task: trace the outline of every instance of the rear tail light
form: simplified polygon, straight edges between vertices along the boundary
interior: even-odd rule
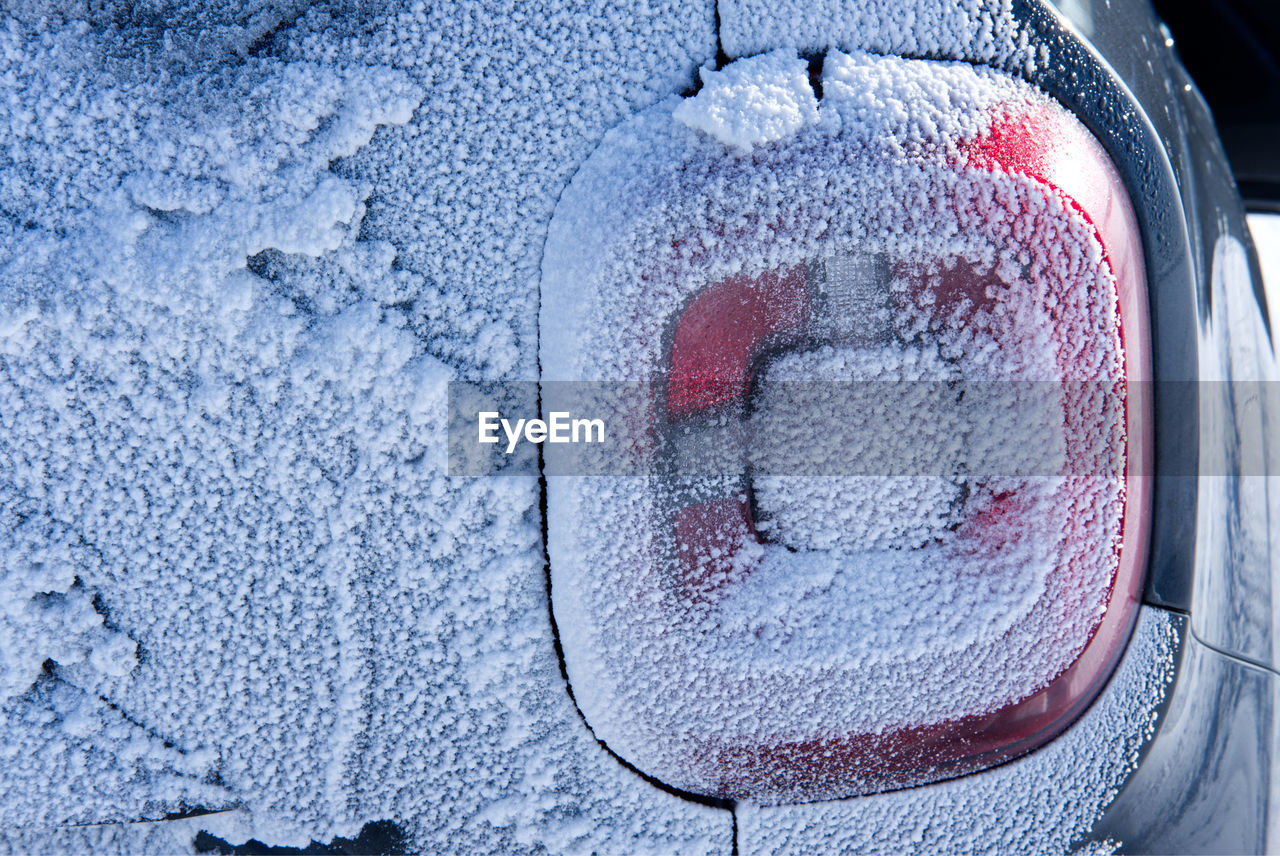
[[[542,362],[546,380],[654,381],[655,396],[645,418],[623,426],[652,464],[642,476],[549,478],[548,517],[553,604],[574,695],[596,735],[637,768],[673,786],[711,796],[787,801],[838,797],[937,780],[999,763],[1049,740],[1080,714],[1106,681],[1133,624],[1146,555],[1148,419],[1141,381],[1149,379],[1145,284],[1135,220],[1119,178],[1100,145],[1067,111],[1018,80],[967,65],[831,54],[818,118],[785,138],[744,153],[671,119],[676,102],[661,103],[611,134],[564,194],[553,222],[543,269]],[[1005,384],[1000,395],[1043,398],[1052,417],[1042,426],[1061,459],[1054,473],[980,473],[966,467],[966,449],[983,444],[1015,457],[1023,437],[953,419],[935,391],[977,381]],[[818,436],[803,475],[763,467],[751,437],[788,435],[808,418],[785,390],[795,383],[836,383],[844,395],[893,394],[895,421],[866,424],[825,450]],[[729,437],[741,467],[693,473],[680,466],[687,451]],[[879,455],[917,462],[882,474],[844,465]]]

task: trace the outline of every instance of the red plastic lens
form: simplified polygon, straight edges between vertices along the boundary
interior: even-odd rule
[[[670,360],[670,380],[667,387],[667,410],[678,417],[740,397],[745,393],[752,361],[757,351],[774,336],[799,329],[808,318],[808,296],[805,286],[805,270],[797,268],[779,273],[767,273],[755,280],[740,276],[712,286],[699,294],[685,310],[675,331]]]

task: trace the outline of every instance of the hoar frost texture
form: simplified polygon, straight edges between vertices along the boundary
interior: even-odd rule
[[[797,856],[804,854],[880,854],[1073,853],[1139,763],[1142,748],[1154,734],[1160,706],[1175,674],[1175,655],[1183,621],[1161,610],[1143,607],[1125,655],[1105,690],[1077,723],[1050,744],[1019,759],[984,772],[925,787],[809,805],[766,807],[738,805],[740,853]]]
[[[979,310],[912,300],[899,278],[898,336],[928,350],[905,364],[901,354],[831,353],[814,379],[1111,381],[1122,376],[1114,280],[1102,264],[1092,227],[1055,195],[1023,177],[956,165],[994,116],[1061,108],[1009,76],[968,66],[832,53],[825,60],[820,118],[777,145],[761,145],[745,156],[671,118],[687,108],[677,99],[656,106],[610,136],[561,201],[544,260],[543,367],[546,380],[646,380],[660,376],[666,325],[697,289],[733,276],[787,269],[834,252],[877,252],[926,280],[970,264],[997,283],[991,304]],[[1031,695],[1073,662],[1091,636],[1111,590],[1124,496],[1118,419],[1095,442],[1081,437],[1085,468],[1057,478],[991,479],[966,500],[970,518],[997,508],[1001,492],[1019,497],[978,533],[1005,543],[997,550],[955,537],[917,550],[890,549],[910,532],[886,531],[883,542],[851,555],[846,547],[793,551],[748,539],[737,547],[725,573],[736,581],[689,599],[673,595],[676,559],[660,484],[648,478],[555,478],[548,485],[553,602],[577,699],[597,734],[624,757],[672,784],[697,790],[734,771],[715,769],[717,747],[891,730],[985,713]],[[789,491],[808,517],[864,525],[867,485],[855,479],[820,480],[829,504],[809,479],[762,479],[769,502],[785,511]],[[948,486],[945,479],[924,477],[877,483],[876,513],[884,520],[908,521]],[[641,424],[634,447],[652,446]],[[1017,446],[986,425],[989,440]]]
[[[1018,24],[1010,0],[904,0],[892,3],[857,0],[723,0],[718,4],[721,45],[732,58],[785,48],[808,55],[834,49],[846,52],[861,50],[879,54],[961,60],[1015,70],[1047,61],[1030,48],[1027,34]]]
[[[16,677],[1,710],[5,759],[0,798],[0,850],[167,852],[202,828],[231,842],[297,846],[357,834],[363,822],[390,817],[404,829],[411,852],[610,852],[728,852],[729,815],[655,791],[607,756],[584,729],[563,689],[547,619],[533,480],[453,481],[444,476],[444,389],[449,376],[508,377],[536,366],[537,265],[546,221],[563,184],[612,123],[687,83],[715,48],[711,7],[653,4],[642,23],[612,7],[519,9],[498,4],[318,6],[154,3],[153,12],[85,6],[92,28],[28,9],[5,24],[0,173],[0,515],[4,581],[19,595],[6,613],[4,661]],[[190,808],[233,809],[178,824],[123,824]],[[60,608],[62,637],[52,639],[42,616]]]
[[[818,104],[809,82],[807,64],[787,49],[772,53],[740,60],[717,72],[704,68],[700,72],[704,86],[695,96],[682,102],[674,111],[675,118],[692,128],[706,132],[722,142],[748,152],[755,145],[785,138],[818,118]]]
[[[422,433],[446,376],[372,300],[320,319],[299,313],[297,302],[248,269],[250,259],[269,249],[359,269],[368,281],[391,277],[389,246],[355,241],[369,188],[332,173],[329,162],[353,154],[380,125],[406,122],[422,96],[400,72],[374,68],[335,69],[258,60],[236,69],[169,80],[113,59],[104,38],[79,25],[30,38],[11,25],[3,35],[9,75],[0,270],[4,283],[0,349],[0,514],[4,515],[5,624],[5,745],[36,741],[42,748],[7,765],[4,817],[12,825],[159,816],[188,804],[220,808],[244,799],[269,813],[294,797],[298,768],[237,752],[243,728],[251,727],[285,753],[307,742],[314,812],[331,824],[348,824],[343,789],[361,720],[366,667],[354,646],[353,571],[370,496],[361,481],[385,460],[409,460],[425,452]],[[114,763],[135,770],[126,793],[77,800],[73,808],[40,797],[50,782],[73,788],[82,753],[94,759],[115,742]],[[307,675],[304,722],[280,715],[292,701],[267,693],[270,672],[282,667]],[[303,624],[309,600],[330,607],[325,628]],[[188,708],[186,722],[164,721],[166,706]],[[88,605],[92,596],[108,611],[114,633]],[[30,706],[50,698],[56,716],[37,716]],[[27,696],[45,660],[53,673]],[[323,645],[298,645],[320,630]]]

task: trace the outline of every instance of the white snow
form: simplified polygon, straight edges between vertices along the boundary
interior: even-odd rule
[[[878,54],[963,60],[1014,69],[1033,60],[1025,33],[1021,32],[1009,0],[903,0],[899,2],[846,2],[842,0],[724,0],[718,6],[721,24],[720,35],[724,50],[734,58],[787,47],[803,54],[832,50],[847,52],[863,50]]]
[[[818,119],[818,104],[809,82],[807,64],[790,50],[780,50],[734,62],[721,71],[701,68],[702,87],[694,97],[681,101],[673,112],[675,118],[689,127],[706,133],[747,153],[756,145],[782,140]]]

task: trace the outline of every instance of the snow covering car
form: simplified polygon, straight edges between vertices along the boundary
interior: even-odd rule
[[[1280,843],[1273,815],[1280,593],[1275,592],[1277,360],[1258,257],[1211,117],[1146,0],[603,2],[95,2],[24,0],[5,11],[0,60],[0,720],[0,851],[457,853],[1272,852]],[[562,400],[585,418],[557,435]]]

